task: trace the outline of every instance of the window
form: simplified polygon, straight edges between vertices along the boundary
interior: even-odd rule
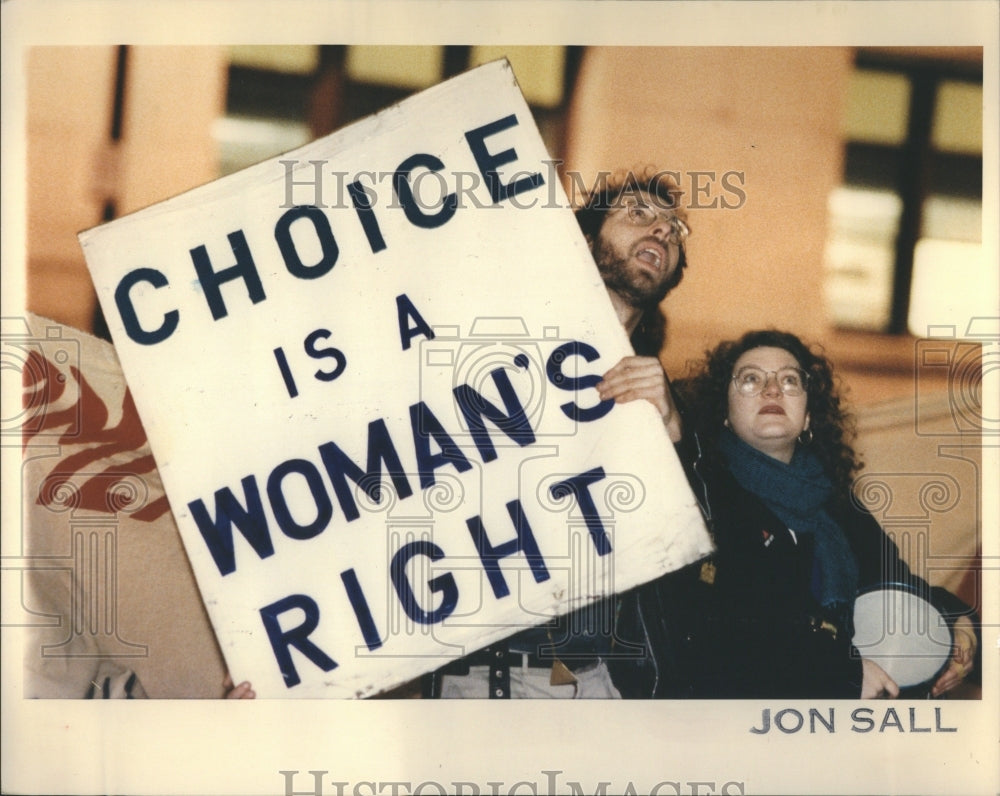
[[[923,58],[917,59],[883,50],[874,53],[860,50],[849,88],[843,130],[846,143],[844,183],[829,199],[829,234],[826,255],[828,304],[835,324],[842,328],[923,336],[933,326],[954,326],[960,333],[974,316],[991,314],[992,298],[984,288],[991,283],[982,252],[982,58]]]
[[[286,152],[391,105],[416,92],[473,67],[505,56],[509,59],[551,155],[558,159],[563,147],[564,117],[579,61],[579,48],[558,46],[351,46],[240,46],[231,48],[226,115],[218,121],[214,132],[220,153],[220,173],[226,174]]]

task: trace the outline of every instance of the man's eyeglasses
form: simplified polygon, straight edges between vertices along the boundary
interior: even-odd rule
[[[806,372],[798,368],[790,367],[780,369],[776,371],[766,371],[760,368],[752,366],[747,366],[740,369],[732,379],[733,383],[740,394],[747,396],[755,396],[761,393],[766,387],[771,376],[775,376],[776,384],[784,395],[792,397],[801,395],[807,390],[809,376]]]
[[[686,224],[675,215],[666,213],[639,201],[633,197],[624,197],[621,202],[625,209],[625,216],[630,223],[636,226],[645,228],[649,227],[660,218],[669,225],[671,230],[666,240],[680,247],[689,234],[690,230]]]

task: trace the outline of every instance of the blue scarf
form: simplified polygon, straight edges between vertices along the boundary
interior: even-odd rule
[[[760,499],[786,526],[797,534],[813,535],[815,552],[812,583],[813,594],[824,607],[837,611],[852,606],[859,582],[858,565],[844,532],[824,507],[834,490],[817,457],[801,445],[797,446],[790,463],[786,464],[748,445],[726,428],[719,440],[720,447],[737,482]]]

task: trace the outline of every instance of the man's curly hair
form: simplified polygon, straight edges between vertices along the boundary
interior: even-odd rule
[[[592,242],[597,240],[608,211],[621,207],[623,198],[641,192],[647,195],[652,203],[662,209],[669,209],[690,228],[686,211],[681,202],[683,192],[679,185],[679,174],[657,169],[651,165],[641,169],[616,172],[605,179],[599,180],[587,197],[586,202],[575,209],[575,215],[581,230]],[[637,355],[656,356],[662,346],[665,334],[665,321],[658,307],[651,307],[645,311],[632,339]],[[666,288],[667,292],[674,289],[681,281],[688,263],[685,244],[679,246],[679,258],[677,266]]]
[[[807,401],[812,437],[809,447],[817,455],[827,475],[841,494],[850,490],[854,476],[863,466],[851,445],[856,435],[854,418],[842,405],[838,379],[834,376],[831,364],[820,348],[808,346],[792,333],[769,329],[748,332],[737,340],[720,342],[714,349],[706,351],[704,360],[691,366],[690,375],[675,385],[680,392],[686,410],[685,423],[691,423],[709,452],[718,452],[717,442],[728,414],[729,385],[733,376],[733,366],[743,353],[759,347],[774,347],[788,351],[808,374]]]

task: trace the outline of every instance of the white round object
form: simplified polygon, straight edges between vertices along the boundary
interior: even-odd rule
[[[856,598],[854,609],[855,634],[852,642],[863,657],[871,659],[885,670],[890,677],[903,689],[931,681],[944,667],[950,658],[952,645],[951,631],[940,612],[928,601],[905,586],[889,586],[864,592]]]

